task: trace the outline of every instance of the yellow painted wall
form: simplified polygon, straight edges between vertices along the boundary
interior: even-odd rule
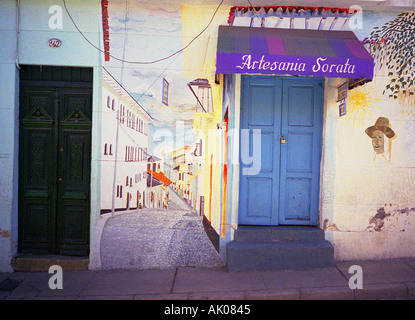
[[[229,12],[230,7],[226,6],[222,6],[217,13],[210,27],[204,32],[202,36],[195,40],[191,47],[183,52],[184,76],[190,78],[207,78],[212,87],[213,106],[214,112],[210,114],[202,113],[196,113],[194,123],[194,127],[198,134],[202,137],[204,145],[205,166],[204,189],[205,202],[204,214],[210,221],[215,230],[219,233],[221,220],[221,190],[223,165],[222,142],[222,132],[216,129],[216,124],[222,121],[222,104],[223,88],[222,75],[219,79],[219,84],[215,83],[216,55],[218,28],[219,24],[226,24],[226,20]],[[217,6],[200,6],[182,5],[182,18],[183,46],[185,46],[207,26]]]

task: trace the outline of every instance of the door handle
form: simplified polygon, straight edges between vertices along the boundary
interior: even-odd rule
[[[286,139],[285,136],[281,136],[280,141],[281,144],[285,144],[286,143]]]

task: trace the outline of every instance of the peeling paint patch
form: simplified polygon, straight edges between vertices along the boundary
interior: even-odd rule
[[[411,212],[415,212],[415,208],[403,207],[397,208],[386,213],[385,207],[382,207],[377,210],[377,215],[370,217],[369,222],[370,225],[365,229],[367,230],[382,231],[382,227],[383,229],[386,221],[393,224],[389,227],[396,227],[395,223],[400,219],[399,217],[403,215],[408,216]],[[406,228],[403,228],[398,231],[404,232]],[[395,219],[391,218],[395,217]],[[389,205],[392,206],[392,204]]]
[[[339,230],[336,224],[333,223],[332,225],[329,220],[330,219],[325,219],[323,225],[323,230],[326,231],[339,231]]]
[[[381,230],[384,225],[384,219],[392,214],[388,213],[386,213],[384,207],[382,207],[377,210],[377,214],[369,219],[369,224],[374,224],[374,227],[373,227],[375,231],[381,231]],[[373,226],[368,226],[371,227]]]
[[[11,234],[11,232],[6,230],[4,230],[0,228],[0,237],[6,238],[10,238]]]

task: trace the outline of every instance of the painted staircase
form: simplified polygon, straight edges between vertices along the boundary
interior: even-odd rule
[[[227,244],[227,266],[229,271],[272,270],[322,268],[330,267],[334,267],[334,249],[331,243],[324,239],[324,231],[315,227],[289,226],[267,227],[245,226],[241,226],[236,230],[234,240]]]

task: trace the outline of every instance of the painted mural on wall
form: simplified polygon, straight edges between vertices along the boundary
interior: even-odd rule
[[[385,24],[381,27],[375,27],[370,36],[370,48],[373,55],[381,67],[385,66],[388,71],[388,76],[396,75],[397,77],[392,77],[389,84],[386,88],[389,92],[389,97],[397,98],[398,93],[404,94],[408,91],[409,95],[413,95],[415,70],[414,69],[413,54],[412,49],[415,43],[415,37],[414,33],[415,27],[415,13],[405,12],[400,14],[393,20]]]
[[[155,146],[152,140],[164,139],[156,151],[158,157],[163,152],[162,148],[171,145],[170,152],[173,147],[173,142],[177,142],[177,147],[192,143],[194,138],[191,129],[196,105],[196,101],[183,76],[183,68],[182,55],[178,54],[168,59],[157,61],[181,49],[182,41],[182,23],[180,6],[169,6],[169,9],[149,5],[145,7],[131,1],[124,2],[126,3],[110,5],[109,10],[109,20],[112,54],[128,61],[137,61],[144,62],[135,64],[123,63],[113,60],[106,63],[106,67],[131,94],[137,102],[145,108],[155,120],[150,129],[150,143],[149,148],[151,155]]]
[[[392,255],[397,254],[391,249],[400,238],[409,239],[414,229],[415,213],[414,203],[415,199],[414,174],[413,166],[415,162],[415,125],[414,120],[415,112],[414,49],[415,12],[385,12],[381,14],[366,11],[364,21],[365,28],[355,32],[375,59],[375,76],[373,81],[349,90],[347,94],[347,113],[345,117],[338,117],[339,125],[337,132],[336,151],[337,156],[336,161],[337,168],[333,170],[337,176],[334,193],[328,195],[333,197],[335,205],[327,210],[327,217],[323,221],[323,229],[334,233],[340,244],[360,242],[361,248],[367,248],[370,256]],[[374,238],[366,234],[376,232]],[[351,258],[347,254],[343,254],[343,258]]]
[[[132,108],[142,109],[151,116],[143,141],[140,135],[119,131],[118,145],[129,154],[132,152],[133,163],[116,162],[118,169],[113,174],[115,165],[106,163],[108,174],[106,181],[102,187],[107,199],[102,203],[101,212],[108,212],[111,207],[110,197],[112,187],[111,178],[116,180],[117,191],[112,191],[116,198],[115,210],[150,207],[169,208],[171,191],[177,192],[197,212],[203,211],[204,156],[202,152],[204,144],[194,129],[195,114],[200,113],[208,114],[213,112],[213,103],[216,93],[213,87],[215,65],[209,63],[213,44],[207,32],[196,41],[195,30],[202,30],[208,23],[211,15],[180,4],[171,4],[164,6],[153,4],[142,5],[133,1],[108,4],[108,23],[111,57],[118,57],[123,59],[109,59],[104,63],[105,69],[121,88],[126,90],[134,100]],[[104,128],[103,135],[115,136],[115,124]],[[135,157],[136,148],[145,152]],[[113,96],[116,96],[117,88],[113,89]],[[111,128],[112,134],[107,133]],[[131,169],[124,169],[129,165]]]
[[[204,213],[218,233],[222,236],[224,229],[217,226],[225,226],[226,208],[220,204],[226,202],[223,169],[220,165],[224,145],[207,144],[198,134],[208,128],[207,123],[223,123],[222,110],[217,114],[217,108],[227,107],[232,99],[226,89],[226,82],[219,86],[215,84],[215,62],[217,25],[226,25],[229,7],[221,9],[213,20],[212,27],[185,50],[181,51],[209,22],[217,6],[197,6],[173,4],[163,7],[154,3],[144,6],[132,1],[127,1],[109,6],[109,24],[112,55],[132,61],[141,60],[144,64],[130,64],[112,60],[105,63],[106,69],[129,91],[133,97],[154,119],[149,128],[148,137],[148,156],[154,156],[162,171],[172,183],[166,190],[172,189],[201,212],[203,206],[208,209]],[[413,29],[415,13],[380,12],[365,12],[365,28],[355,32],[364,43],[377,62],[374,81],[348,91],[347,114],[338,129],[333,151],[335,161],[325,168],[334,172],[333,185],[326,185],[326,190],[332,188],[333,206],[328,210],[332,216],[324,217],[323,229],[347,234],[351,231],[365,232],[391,230],[408,230],[409,227],[399,227],[412,219],[414,195],[411,169],[414,159],[410,154],[415,148],[413,136],[415,129],[414,121],[405,119],[404,115],[414,114],[414,62],[410,49],[414,40]],[[176,52],[180,52],[168,59],[160,59]],[[328,117],[328,131],[333,124]],[[199,203],[195,202],[195,195],[199,196]],[[205,150],[206,154],[201,155],[201,150]]]
[[[374,126],[375,119],[382,121],[397,111],[401,112],[403,116],[415,116],[415,82],[414,78],[415,62],[413,58],[413,49],[415,42],[414,32],[415,28],[415,12],[396,13],[392,12],[385,12],[381,19],[377,13],[365,11],[365,26],[371,25],[371,27],[355,31],[362,42],[375,59],[375,78],[370,82],[349,91],[347,99],[347,112],[345,125],[349,126],[352,122],[354,128],[362,127],[367,128]],[[376,161],[378,155],[387,162],[391,162],[392,156],[392,142],[396,137],[396,133],[391,139],[383,133],[377,132],[378,136],[373,136],[372,130],[366,129],[366,133],[371,138],[374,145],[379,144],[379,148],[374,151],[373,161]],[[405,137],[401,144],[411,148],[413,143]],[[411,122],[404,122],[406,129],[413,131]],[[367,30],[372,30],[368,35]],[[386,103],[389,99],[390,103]]]
[[[415,112],[414,94],[415,90],[415,64],[413,48],[415,44],[415,12],[403,12],[398,14],[380,26],[374,26],[369,37],[363,40],[375,60],[375,75],[379,78],[378,85],[382,93],[382,97],[387,97],[398,104],[391,103],[388,109],[395,108],[402,109],[402,116],[413,116]],[[396,134],[390,127],[389,119],[385,117],[378,117],[375,125],[367,128],[365,132],[372,139],[375,155],[373,159],[375,160],[377,155],[381,155],[386,161],[391,162],[392,148],[392,140],[396,138]],[[389,131],[388,135],[380,130],[372,130],[379,123],[387,124],[384,128],[389,127]],[[406,141],[408,147],[412,142]],[[388,137],[385,145],[384,137]]]
[[[352,90],[348,92],[347,103],[347,115],[346,115],[348,122],[352,121],[353,125],[353,128],[357,128],[363,126],[366,118],[372,118],[371,113],[372,109],[378,106],[379,98],[376,91],[370,83],[363,86],[357,87]]]
[[[388,77],[388,81],[382,93],[390,98],[396,99],[400,98],[406,103],[414,100],[412,99],[407,100],[408,97],[413,97],[415,89],[415,60],[413,59],[415,42],[415,12],[402,12],[394,19],[389,21],[380,27],[374,27],[368,39],[366,40],[369,44],[370,51],[375,59],[375,64],[378,71],[384,71]],[[413,102],[410,108],[404,110],[404,114],[414,114]]]
[[[388,118],[384,117],[379,117],[376,121],[374,125],[369,127],[364,132],[372,139],[372,143],[373,149],[375,153],[374,159],[375,161],[376,156],[380,155],[389,162],[391,161],[392,140],[396,138],[396,135],[392,128]],[[388,140],[387,149],[385,149],[385,136]]]

